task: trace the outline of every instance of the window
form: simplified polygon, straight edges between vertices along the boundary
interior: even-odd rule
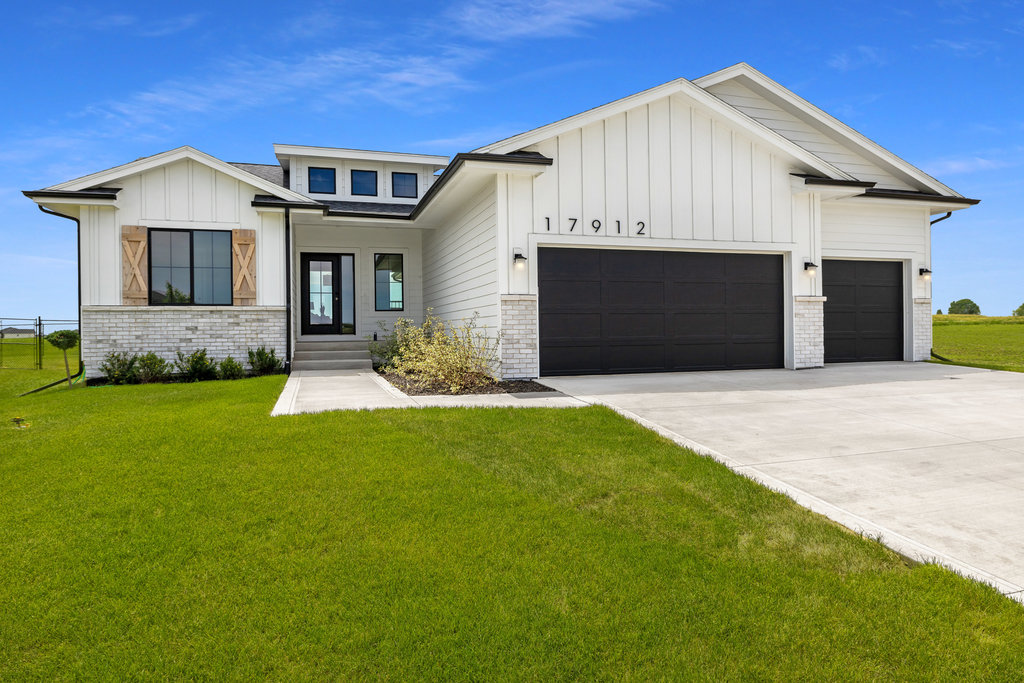
[[[363,196],[377,196],[377,171],[351,170],[351,194]]]
[[[149,304],[154,305],[232,305],[232,286],[231,233],[227,231],[149,229],[149,279],[150,285]]]
[[[398,198],[417,198],[417,174],[413,173],[397,172],[392,172],[392,196]]]
[[[334,168],[328,168],[310,167],[308,170],[308,185],[310,193],[327,194],[336,194],[336,172]]]
[[[399,311],[404,310],[403,267],[403,256],[399,254],[375,254],[375,311]]]

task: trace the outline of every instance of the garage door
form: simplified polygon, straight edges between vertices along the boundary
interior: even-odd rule
[[[904,356],[903,347],[903,264],[899,262],[825,260],[822,265],[823,293],[827,300],[824,305],[824,325],[825,359],[826,363],[861,361],[901,360]]]
[[[540,360],[541,375],[553,375],[781,367],[783,363],[783,257],[774,255],[697,253],[618,250],[540,248],[538,253]]]

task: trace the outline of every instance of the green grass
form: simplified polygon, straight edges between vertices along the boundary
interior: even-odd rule
[[[6,339],[0,340],[0,371],[11,369],[35,369],[36,340],[30,339]],[[63,352],[44,341],[43,346],[43,369],[64,369]],[[77,373],[78,359],[78,346],[68,350],[68,358],[72,374]]]
[[[0,679],[103,678],[349,679],[766,678],[770,679],[1011,678],[1024,668],[1024,609],[987,587],[933,566],[909,566],[896,555],[701,457],[680,448],[605,409],[437,409],[267,417],[284,377],[195,384],[57,389],[13,400],[27,373],[6,372],[0,380]],[[7,420],[24,415],[32,427],[15,431]]]
[[[997,317],[974,315],[934,315],[933,320],[933,349],[935,353],[951,360],[956,364],[1000,370],[1024,372],[1024,317]]]

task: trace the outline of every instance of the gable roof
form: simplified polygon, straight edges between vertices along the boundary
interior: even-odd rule
[[[799,117],[833,138],[837,138],[858,154],[866,157],[884,169],[903,179],[916,189],[941,195],[959,197],[963,196],[949,187],[786,88],[746,63],[742,62],[694,80],[694,84],[705,89],[733,80],[747,87],[753,86],[755,92],[787,110],[798,113]]]
[[[733,124],[783,151],[823,175],[840,179],[855,180],[851,175],[814,154],[687,80],[680,78],[560,120],[490,144],[476,149],[475,153],[505,153],[512,152],[595,121],[612,116],[676,93],[685,95]]]
[[[312,203],[307,197],[284,187],[241,167],[225,162],[189,146],[183,146],[177,148],[68,181],[45,188],[41,192],[53,192],[57,191],[80,192],[129,176],[185,159],[190,159],[257,188],[270,195],[295,202]]]

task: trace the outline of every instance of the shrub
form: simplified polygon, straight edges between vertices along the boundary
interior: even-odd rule
[[[162,381],[167,378],[171,368],[170,364],[164,359],[153,352],[149,352],[136,358],[135,370],[137,382],[145,384]]]
[[[980,307],[976,303],[969,299],[963,299],[951,302],[948,310],[949,314],[971,314],[980,315]]]
[[[378,325],[380,332],[378,335],[379,339],[370,341],[368,346],[372,361],[375,369],[383,367],[389,366],[397,356],[400,346],[400,338],[398,326],[393,332],[388,332],[387,327],[383,321],[378,321]]]
[[[52,345],[63,352],[68,385],[70,389],[72,385],[71,376],[67,354],[68,350],[76,346],[79,342],[80,335],[77,330],[64,329],[66,330],[58,330],[46,335],[45,339]]]
[[[105,357],[104,361],[100,363],[100,370],[106,377],[109,382],[116,385],[137,383],[136,366],[138,359],[137,355],[124,352],[111,352]]]
[[[254,374],[260,376],[270,374],[276,374],[282,371],[282,360],[276,357],[275,351],[272,347],[268,352],[264,346],[261,346],[256,349],[248,349],[249,364]]]
[[[418,326],[404,317],[396,321],[393,333],[396,352],[384,370],[403,376],[420,388],[440,388],[455,394],[495,382],[492,369],[497,357],[497,340],[487,336],[484,331],[477,328],[477,314],[454,327],[448,325],[428,309],[424,323]]]
[[[190,382],[217,379],[217,364],[207,356],[207,350],[203,348],[186,355],[179,351],[175,365],[183,380]]]
[[[1018,308],[1013,311],[1012,315],[1018,317],[1024,316],[1024,303],[1022,303]]]
[[[241,364],[230,356],[228,356],[220,362],[218,369],[218,377],[223,380],[239,379],[245,377],[245,369]]]

